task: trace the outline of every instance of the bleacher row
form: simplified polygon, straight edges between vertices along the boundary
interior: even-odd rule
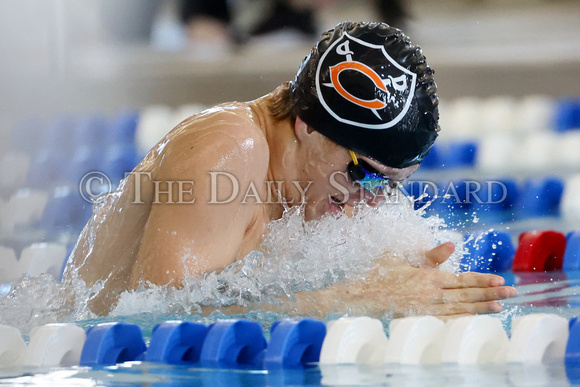
[[[149,345],[145,343],[141,328],[137,325],[123,322],[103,323],[91,327],[86,331],[73,324],[50,324],[38,327],[31,331],[29,345],[25,343],[18,329],[8,326],[0,326],[0,367],[57,367],[79,365],[93,367],[109,366],[129,361],[143,361],[168,364],[233,369],[298,369],[316,365],[347,364],[403,364],[407,365],[444,364],[473,365],[491,363],[517,363],[531,365],[566,361],[567,365],[580,366],[580,325],[576,316],[570,320],[554,314],[537,313],[513,318],[509,336],[499,319],[484,315],[466,316],[444,322],[434,316],[419,316],[390,320],[388,337],[380,320],[364,317],[343,318],[325,323],[310,318],[280,320],[271,325],[269,343],[259,323],[247,320],[220,320],[208,326],[190,321],[166,321],[154,327]]]
[[[161,106],[152,106],[142,111],[127,110],[110,117],[103,114],[95,114],[75,119],[71,117],[57,118],[46,124],[38,120],[30,120],[16,125],[11,132],[9,147],[0,160],[0,238],[31,241],[35,242],[72,241],[89,218],[92,211],[92,206],[86,195],[83,177],[95,171],[103,174],[95,176],[101,179],[102,187],[91,186],[92,194],[102,193],[115,188],[126,173],[131,171],[150,148],[178,123],[189,116],[203,109],[201,105],[185,105],[176,110]]]
[[[555,219],[580,219],[580,145],[580,100],[572,98],[557,101],[546,97],[533,96],[520,99],[501,97],[484,100],[465,98],[441,105],[441,138],[425,160],[416,180],[408,182],[403,186],[404,191],[415,197],[424,197],[414,203],[419,207],[431,202],[427,212],[439,214],[452,220],[463,219],[474,212],[485,221],[486,226],[532,218],[551,217]],[[26,248],[41,249],[38,244],[56,245],[69,251],[92,211],[91,203],[83,198],[79,185],[83,176],[93,171],[102,171],[111,184],[99,188],[112,189],[149,149],[180,121],[204,108],[200,105],[185,105],[175,109],[165,106],[151,106],[140,111],[125,110],[113,115],[95,114],[77,118],[63,117],[46,122],[31,120],[15,125],[10,136],[10,144],[0,160],[0,244],[8,248],[0,250],[1,259],[12,262],[17,257],[27,257]],[[542,160],[542,169],[533,161],[526,161],[517,166],[513,159],[525,154],[534,160]],[[505,136],[520,144],[501,157],[499,153],[510,143]],[[565,173],[556,175],[557,161],[567,159]],[[501,174],[489,166],[501,159]],[[476,180],[457,179],[457,171]],[[420,181],[432,176],[440,178],[436,182]],[[14,273],[23,271],[26,264],[19,263]],[[474,192],[474,185],[479,184],[482,189]],[[13,274],[3,274],[4,278],[13,278]],[[546,168],[553,172],[544,175]]]
[[[580,155],[578,151],[580,143],[580,107],[580,100],[576,98],[556,100],[548,97],[530,96],[525,98],[517,99],[506,97],[498,97],[485,99],[463,98],[452,101],[440,101],[440,117],[441,135],[432,152],[427,157],[421,167],[435,169],[476,168],[482,171],[508,173],[517,172],[542,171],[556,167],[577,167],[580,163]]]
[[[424,198],[416,203],[417,208],[429,201],[434,202],[429,210],[452,218],[452,212],[476,211],[489,224],[518,221],[539,217],[563,218],[572,221],[580,220],[580,99],[572,98],[557,100],[540,96],[530,96],[522,99],[499,97],[485,99],[463,98],[452,101],[442,101],[440,107],[440,125],[442,129],[440,137],[417,173],[411,180],[418,179],[429,181],[431,185],[415,185],[410,188],[408,181],[406,188],[415,198],[424,193]],[[445,194],[451,194],[451,200],[441,198]]]
[[[580,127],[580,112],[579,101],[577,97],[572,97],[557,99],[548,96],[538,95],[531,95],[521,98],[514,98],[507,96],[498,96],[486,98],[468,97],[459,98],[452,101],[441,100],[439,105],[440,115],[440,125],[443,130],[442,135],[448,138],[483,138],[492,133],[508,133],[530,135],[535,132],[549,131],[564,132]]]

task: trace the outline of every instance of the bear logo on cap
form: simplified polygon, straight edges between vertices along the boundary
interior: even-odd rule
[[[345,33],[342,37],[333,43],[324,53],[319,62],[316,75],[316,87],[320,102],[329,114],[340,122],[368,129],[386,129],[394,126],[404,117],[408,110],[415,92],[416,74],[406,69],[400,65],[389,56],[382,45],[375,45],[353,37]]]

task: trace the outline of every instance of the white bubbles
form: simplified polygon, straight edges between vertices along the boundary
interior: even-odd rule
[[[201,277],[187,277],[181,289],[161,286],[144,287],[136,291],[123,293],[116,308],[112,311],[113,315],[126,315],[144,312],[176,314],[187,313],[199,313],[202,306],[220,307],[234,305],[250,308],[259,308],[260,303],[279,304],[282,297],[298,292],[324,288],[342,281],[354,281],[364,279],[368,271],[375,266],[375,260],[385,254],[393,259],[402,259],[416,265],[422,261],[425,251],[449,240],[455,243],[458,247],[450,259],[440,267],[444,271],[456,271],[462,251],[462,234],[445,231],[443,221],[437,217],[424,218],[421,211],[414,211],[411,203],[404,199],[400,204],[390,203],[375,209],[365,206],[351,218],[345,215],[324,217],[316,221],[305,222],[300,208],[295,207],[287,211],[281,219],[271,222],[260,251],[255,251],[219,273],[213,272]]]
[[[63,318],[72,314],[74,310],[74,303],[69,301],[71,298],[69,293],[57,284],[52,276],[47,274],[42,274],[37,277],[32,277],[25,275],[13,284],[12,288],[8,294],[4,297],[0,297],[0,324],[18,326],[21,331],[25,332],[36,326],[53,322],[57,319]]]
[[[110,314],[112,318],[145,313],[160,315],[187,315],[203,313],[205,307],[217,310],[230,305],[259,310],[263,304],[280,304],[297,292],[321,289],[343,281],[355,281],[364,279],[367,272],[376,266],[376,259],[383,256],[417,265],[423,260],[425,251],[450,240],[458,247],[450,259],[439,268],[455,272],[462,252],[462,234],[445,229],[444,221],[437,217],[425,217],[421,210],[415,211],[411,202],[403,198],[400,203],[388,203],[378,208],[371,208],[363,204],[352,218],[345,215],[334,216],[328,215],[319,220],[306,222],[301,207],[289,208],[281,219],[271,222],[259,252],[255,251],[221,271],[208,273],[202,276],[184,278],[182,287],[146,285],[135,291],[124,292]],[[0,299],[1,323],[28,328],[47,323],[76,321],[96,317],[88,308],[88,300],[105,287],[101,280],[88,289],[82,280],[74,278],[67,287],[57,283],[49,276],[24,277],[14,285],[8,296]],[[231,309],[221,309],[228,314]]]

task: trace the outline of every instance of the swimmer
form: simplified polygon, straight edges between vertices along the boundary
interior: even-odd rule
[[[294,80],[283,84],[267,95],[250,102],[234,102],[217,106],[186,119],[163,138],[111,195],[96,207],[94,215],[81,234],[65,272],[65,282],[77,275],[89,286],[99,289],[89,301],[91,311],[105,316],[116,303],[121,293],[148,284],[181,286],[186,274],[195,276],[223,269],[259,248],[270,222],[282,218],[286,206],[303,205],[305,220],[317,219],[326,214],[346,211],[362,198],[371,206],[379,205],[389,191],[413,174],[431,148],[438,134],[438,99],[432,71],[421,51],[399,30],[382,23],[360,23],[344,22],[324,34],[301,65]],[[496,301],[515,296],[515,289],[505,286],[501,276],[475,273],[447,273],[437,269],[454,251],[454,243],[447,242],[424,253],[424,265],[416,267],[390,259],[387,251],[377,262],[388,268],[387,275],[371,272],[367,281],[295,294],[294,312],[326,314],[339,304],[366,314],[380,315],[393,310],[396,316],[427,314],[449,317],[471,314],[500,312],[502,306]]]

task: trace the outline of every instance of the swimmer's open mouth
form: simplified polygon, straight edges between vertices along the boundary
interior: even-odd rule
[[[331,202],[332,203],[337,205],[343,208],[346,203],[346,201],[340,200],[335,196],[331,196],[330,198]]]
[[[328,212],[332,214],[341,213],[343,212],[346,204],[348,203],[343,200],[339,200],[336,196],[329,196],[329,203]]]

